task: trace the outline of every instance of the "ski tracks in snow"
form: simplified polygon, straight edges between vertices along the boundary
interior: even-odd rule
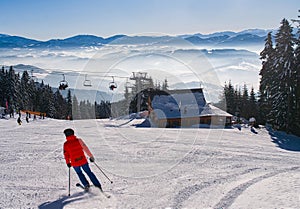
[[[213,208],[229,208],[240,195],[243,194],[244,191],[251,186],[259,182],[268,178],[270,178],[279,174],[288,172],[290,171],[299,170],[300,167],[294,167],[290,168],[282,170],[276,170],[274,171],[261,176],[259,176],[242,184],[239,185],[228,192]]]
[[[174,203],[171,208],[183,208],[184,203],[190,199],[194,195],[198,192],[207,188],[212,187],[217,187],[218,184],[231,183],[235,181],[238,176],[242,176],[247,174],[251,172],[259,171],[262,169],[256,168],[248,169],[241,172],[223,177],[218,179],[214,179],[213,181],[209,182],[204,182],[199,184],[195,184],[184,188],[178,192],[175,196],[173,201]],[[232,189],[225,193],[218,203],[210,208],[229,208],[239,196],[243,194],[245,190],[251,186],[264,180],[280,174],[285,173],[292,171],[300,170],[300,167],[290,167],[292,168],[287,168],[279,170],[275,170],[262,175],[258,175],[258,176],[247,181],[239,184]]]
[[[191,196],[200,191],[206,188],[214,186],[215,188],[216,186],[216,185],[226,181],[226,182],[230,180],[232,181],[236,179],[236,177],[240,175],[244,175],[258,169],[259,168],[255,168],[251,169],[248,169],[240,173],[237,173],[216,179],[198,184],[196,184],[186,187],[178,192],[174,199],[174,204],[172,208],[182,208],[184,202],[188,200]]]

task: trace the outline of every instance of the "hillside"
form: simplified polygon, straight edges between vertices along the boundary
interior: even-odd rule
[[[42,209],[73,208],[204,208],[299,208],[300,152],[299,138],[279,133],[269,133],[264,129],[257,130],[258,134],[252,133],[249,128],[235,129],[162,129],[136,128],[132,124],[142,122],[135,120],[129,123],[124,120],[98,120],[64,121],[48,119],[25,122],[20,126],[16,124],[16,119],[0,120],[2,138],[0,142],[2,162],[0,166],[0,177],[2,184],[0,191],[1,195],[0,208],[38,208]],[[63,130],[70,127],[74,128],[77,135],[83,138],[94,154],[96,161],[108,176],[114,181],[112,185],[93,164],[91,168],[100,179],[104,190],[113,197],[107,199],[96,190],[92,188],[90,193],[84,193],[81,189],[74,187],[78,180],[75,172],[71,169],[71,196],[68,198],[68,169],[63,158],[62,147],[65,140]]]

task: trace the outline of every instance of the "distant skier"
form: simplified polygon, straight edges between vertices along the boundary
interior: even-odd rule
[[[256,119],[253,117],[252,116],[249,120],[250,128],[251,132],[257,134],[259,133],[255,130],[255,128],[259,128],[259,127],[256,122]]]
[[[90,157],[90,161],[94,163],[95,160],[92,154],[82,139],[78,138],[74,135],[74,130],[69,128],[64,130],[64,132],[67,141],[65,142],[63,147],[65,160],[66,160],[66,163],[69,168],[72,166],[76,172],[85,190],[88,191],[90,186],[90,185],[84,174],[81,169],[83,169],[90,179],[94,185],[94,186],[99,188],[102,192],[102,188],[100,183],[97,178],[91,170],[88,163],[87,159],[84,153],[85,153]]]
[[[22,123],[22,121],[20,115],[17,120],[17,122],[20,126]]]

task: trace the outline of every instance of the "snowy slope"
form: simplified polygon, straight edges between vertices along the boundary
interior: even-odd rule
[[[117,120],[98,120],[64,121],[49,119],[25,122],[20,126],[16,124],[16,119],[0,120],[1,139],[0,144],[1,150],[0,179],[1,183],[0,192],[1,199],[0,208],[39,208],[43,209],[72,208],[201,208],[300,208],[300,144],[291,141],[299,138],[277,133],[269,134],[265,129],[257,130],[258,134],[252,133],[248,128],[244,128],[240,131],[236,129],[170,129],[134,128],[135,121]],[[69,127],[74,128],[78,136],[83,138],[94,154],[97,162],[109,177],[114,181],[112,185],[92,163],[91,168],[100,179],[104,190],[112,196],[108,200],[93,187],[90,193],[85,193],[75,186],[78,181],[75,171],[71,170],[71,196],[68,198],[68,170],[63,158],[62,147],[64,140],[63,130]]]

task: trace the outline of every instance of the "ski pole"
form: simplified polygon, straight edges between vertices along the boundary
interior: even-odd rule
[[[112,185],[113,181],[112,182],[109,178],[103,171],[96,163],[97,162],[93,162],[96,166],[102,173],[110,182]]]
[[[70,180],[71,182],[70,177],[70,172],[71,170],[69,166],[69,179],[68,192],[68,196],[70,196],[70,185],[71,183]]]

